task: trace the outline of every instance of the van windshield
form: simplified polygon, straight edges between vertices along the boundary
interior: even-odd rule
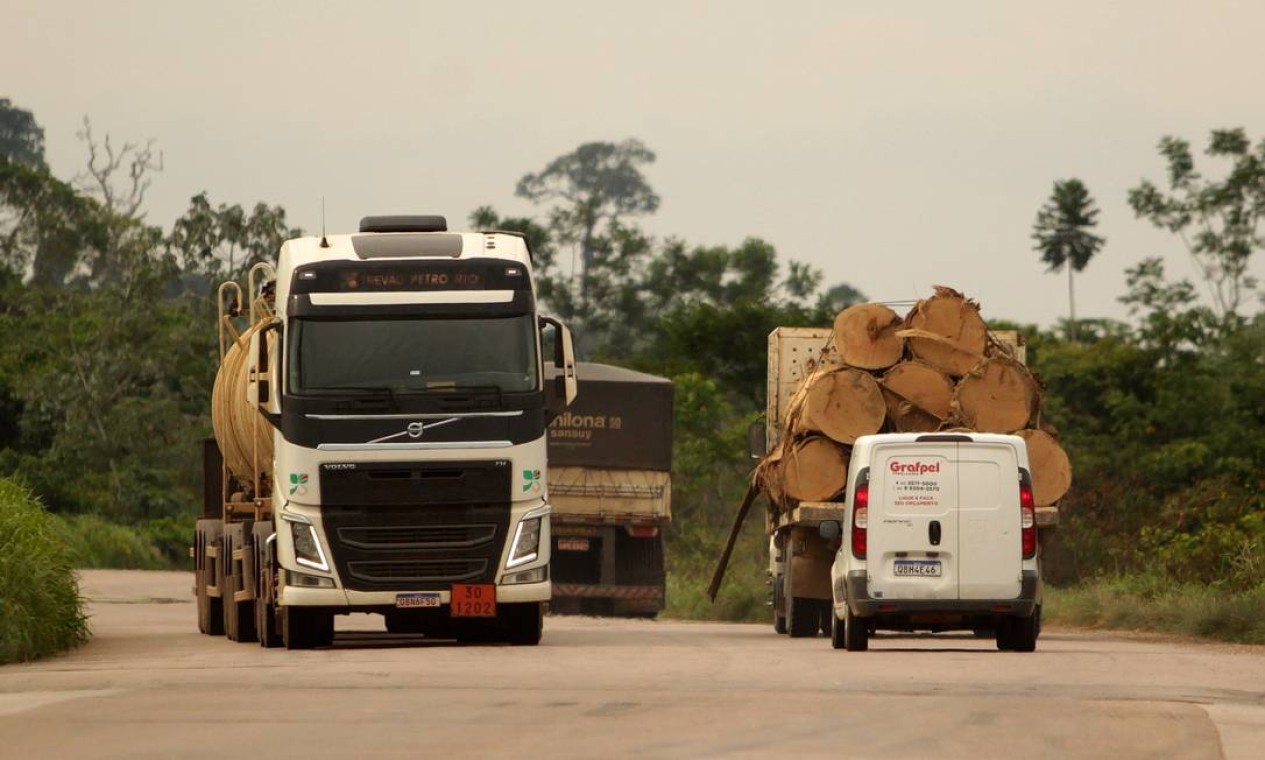
[[[530,392],[539,388],[535,321],[531,315],[490,318],[437,318],[297,319],[293,321],[289,351],[289,390],[296,394],[353,394],[357,392],[416,392],[491,389],[503,392]]]

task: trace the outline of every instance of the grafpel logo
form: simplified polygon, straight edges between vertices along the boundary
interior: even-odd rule
[[[890,471],[894,474],[906,474],[919,475],[940,472],[940,462],[927,463],[915,461],[916,462],[902,463],[892,459],[889,465]]]

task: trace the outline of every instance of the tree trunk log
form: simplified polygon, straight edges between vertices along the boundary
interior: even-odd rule
[[[1006,357],[998,356],[983,362],[959,382],[954,392],[954,415],[961,425],[980,432],[1009,433],[1026,427],[1038,408],[1040,395],[1036,381],[1025,367]]]
[[[918,361],[905,361],[894,366],[882,376],[881,386],[891,427],[898,432],[929,432],[937,430],[950,414],[953,395],[953,384],[951,379],[941,371]]]
[[[900,360],[903,354],[905,340],[896,334],[903,324],[901,318],[887,306],[874,303],[854,304],[838,313],[834,322],[833,342],[837,352],[845,365],[870,370],[884,369],[891,366]]]
[[[818,435],[797,441],[780,463],[780,479],[785,495],[797,501],[825,501],[843,490],[847,478],[848,454],[844,448],[827,438]]]
[[[882,427],[886,413],[886,406],[877,383],[869,373],[855,369],[838,369],[816,374],[805,385],[799,419],[791,418],[797,434],[819,432],[841,444],[852,444],[859,436],[878,432]]]
[[[898,331],[897,335],[906,338],[913,356],[953,377],[960,377],[966,374],[983,358],[988,328],[980,316],[978,304],[952,289],[936,286],[936,293],[932,298],[919,301],[905,318],[905,329]]]
[[[1070,461],[1065,451],[1049,433],[1038,429],[1025,429],[1015,433],[1026,440],[1033,483],[1034,499],[1037,506],[1048,506],[1057,502],[1070,488],[1072,475]]]

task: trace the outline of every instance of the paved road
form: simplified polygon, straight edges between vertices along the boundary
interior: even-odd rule
[[[0,758],[150,758],[685,757],[1082,758],[1265,758],[1265,650],[1046,630],[1035,654],[999,653],[989,641],[957,636],[875,638],[870,653],[834,652],[826,639],[788,640],[766,626],[549,618],[541,647],[464,646],[386,635],[376,617],[342,618],[333,649],[303,652],[271,650],[197,635],[188,574],[86,571],[82,590],[92,601],[93,643],[69,655],[34,664],[0,667]]]

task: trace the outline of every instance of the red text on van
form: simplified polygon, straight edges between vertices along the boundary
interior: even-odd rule
[[[930,463],[914,461],[914,462],[904,463],[892,460],[889,465],[890,471],[894,474],[908,474],[917,475],[940,472],[940,462],[934,462]]]

